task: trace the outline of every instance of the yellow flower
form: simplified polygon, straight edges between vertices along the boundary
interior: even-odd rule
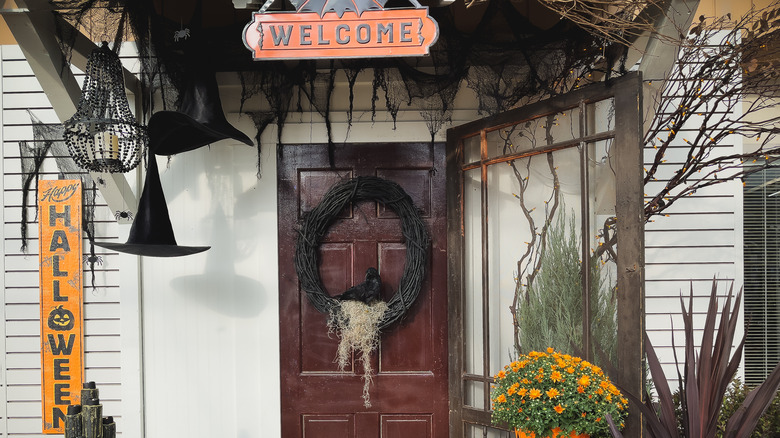
[[[550,399],[556,398],[559,394],[560,395],[559,391],[555,388],[552,388],[545,392]]]
[[[530,391],[529,396],[531,399],[535,399],[540,397],[541,395],[541,391],[535,388],[532,388]]]
[[[559,404],[555,406],[554,409],[558,414],[560,414],[566,409]]]
[[[584,375],[578,380],[577,384],[583,387],[584,387],[588,386],[590,383],[590,379],[588,375]]]

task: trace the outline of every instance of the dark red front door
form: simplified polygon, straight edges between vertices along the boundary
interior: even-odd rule
[[[356,144],[335,146],[334,167],[329,167],[327,145],[285,145],[278,167],[279,190],[280,333],[281,349],[282,436],[286,438],[304,437],[309,438],[419,438],[448,436],[446,245],[446,222],[444,154],[443,144],[414,144]],[[403,320],[384,330],[378,352],[371,358],[376,372],[370,390],[371,408],[364,408],[362,396],[362,367],[355,360],[341,373],[335,363],[338,338],[328,332],[325,315],[317,312],[300,289],[293,262],[298,226],[303,215],[317,205],[327,190],[338,181],[363,175],[372,175],[397,182],[411,197],[422,213],[432,239],[427,271],[419,297]],[[382,275],[382,297],[386,302],[397,289],[406,255],[398,217],[390,210],[371,202],[364,202],[353,206],[332,224],[320,247],[320,274],[328,294],[335,295],[362,281],[367,267],[377,267]]]

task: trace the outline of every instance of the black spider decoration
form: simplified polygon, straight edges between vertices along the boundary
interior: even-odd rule
[[[83,263],[86,264],[97,265],[101,266],[103,263],[103,259],[101,256],[93,255],[84,255],[83,259]]]
[[[124,219],[129,220],[133,220],[133,213],[130,211],[117,211],[116,210],[115,215],[116,220]]]
[[[107,185],[106,180],[101,177],[97,177],[97,183],[104,187]]]

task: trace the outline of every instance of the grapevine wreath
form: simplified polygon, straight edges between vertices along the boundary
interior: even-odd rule
[[[430,239],[423,221],[411,198],[397,183],[374,176],[360,176],[336,184],[329,189],[319,204],[306,215],[299,231],[294,262],[300,284],[312,305],[320,312],[331,314],[341,303],[325,291],[319,273],[319,245],[329,227],[343,209],[351,203],[356,204],[362,201],[375,201],[392,209],[401,219],[401,229],[406,245],[406,259],[398,290],[387,303],[388,308],[379,321],[378,328],[384,329],[403,317],[417,298],[424,276]]]

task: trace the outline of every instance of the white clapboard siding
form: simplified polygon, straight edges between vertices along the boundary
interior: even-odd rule
[[[737,291],[743,282],[742,239],[742,186],[738,180],[707,187],[686,198],[678,200],[665,211],[665,215],[654,217],[652,222],[646,223],[645,242],[646,282],[646,329],[669,378],[675,380],[677,375],[674,365],[673,344],[678,348],[678,358],[684,344],[680,297],[685,296],[685,307],[689,305],[688,299],[692,287],[694,296],[693,307],[696,342],[700,342],[701,333],[713,280],[719,284],[718,294],[722,301],[732,284]],[[689,123],[677,128],[679,134],[674,143],[667,151],[656,175],[657,179],[645,185],[646,200],[658,193],[681,166],[687,152],[686,137],[695,137],[702,122],[700,116],[694,116]],[[742,152],[742,138],[737,136],[729,136],[715,147],[715,154],[727,155]],[[644,160],[646,168],[652,164],[656,150],[651,144],[646,146]],[[738,337],[744,331],[739,324]]]
[[[0,382],[0,437],[42,437],[40,354],[40,303],[38,260],[38,227],[36,222],[34,181],[28,196],[28,246],[26,252],[21,252],[22,176],[19,141],[33,141],[30,112],[44,124],[60,123],[40,85],[18,47],[3,45],[0,49],[0,65],[2,93],[2,130],[0,134],[3,209],[0,214],[2,224],[3,272],[0,281],[3,291],[1,300],[5,317],[0,332],[2,339]],[[95,246],[95,252],[101,261],[95,266],[94,289],[88,263],[83,266],[85,381],[97,382],[105,415],[113,415],[117,422],[118,433],[122,434],[121,345],[119,254]],[[98,192],[95,213],[95,232],[98,239],[117,239],[120,235],[115,218]],[[40,175],[44,179],[57,179],[59,171],[51,153],[45,161]],[[82,246],[86,256],[90,250],[86,235]],[[84,75],[75,71],[80,84]],[[90,185],[86,185],[85,193],[95,189]],[[65,175],[75,179],[79,175]]]

